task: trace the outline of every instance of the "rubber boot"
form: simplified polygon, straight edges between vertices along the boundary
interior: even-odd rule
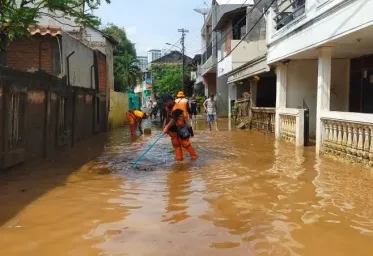
[[[171,138],[171,142],[175,152],[175,160],[178,161],[182,161],[183,159],[183,153],[181,145],[176,133],[174,133],[170,132],[169,134]]]

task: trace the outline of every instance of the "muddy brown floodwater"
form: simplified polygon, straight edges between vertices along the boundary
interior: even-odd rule
[[[151,137],[131,139],[126,128],[113,131],[106,142],[101,138],[84,143],[69,154],[62,155],[57,161],[28,168],[23,167],[0,175],[0,255],[9,256],[17,255],[38,256],[74,255],[79,256],[92,255],[167,256],[194,255],[198,256],[247,255],[373,255],[373,176],[371,171],[324,158],[315,157],[314,148],[296,149],[289,143],[276,143],[271,135],[250,131],[227,131],[227,125],[223,123],[218,131],[208,132],[201,123],[193,142],[201,158],[195,162],[187,160],[181,163],[174,163],[169,139],[162,139],[139,165],[139,169],[130,168],[130,162],[160,134],[155,131]]]

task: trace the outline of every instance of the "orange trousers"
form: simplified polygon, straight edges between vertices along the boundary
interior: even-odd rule
[[[136,135],[137,124],[135,123],[130,123],[130,125],[131,135],[134,136]]]
[[[171,138],[171,142],[173,146],[175,153],[175,160],[178,161],[182,161],[183,159],[183,152],[182,148],[184,148],[188,151],[191,156],[192,159],[194,160],[198,158],[198,155],[192,145],[189,139],[182,139],[178,137],[176,132],[169,132],[169,134]]]

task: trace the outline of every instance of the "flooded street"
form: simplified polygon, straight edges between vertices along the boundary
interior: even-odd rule
[[[373,175],[371,171],[322,157],[316,158],[313,147],[295,150],[293,145],[285,142],[275,143],[273,136],[253,131],[228,131],[226,123],[219,125],[219,131],[207,132],[202,122],[192,142],[200,156],[199,160],[194,162],[187,159],[180,163],[175,163],[169,138],[162,139],[139,164],[139,169],[131,168],[131,163],[160,134],[154,131],[152,136],[130,139],[128,127],[113,131],[105,143],[102,138],[97,138],[94,145],[84,144],[70,155],[61,156],[59,161],[28,169],[17,170],[0,174],[0,255],[8,256],[19,255],[37,256],[46,255],[94,255],[163,256],[194,255],[198,256],[215,255],[372,255],[373,241]]]

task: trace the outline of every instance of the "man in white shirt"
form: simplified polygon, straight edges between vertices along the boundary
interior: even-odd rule
[[[207,119],[209,126],[210,132],[212,129],[212,124],[215,120],[216,122],[217,110],[217,104],[213,94],[211,94],[209,99],[208,97],[207,101],[206,99],[203,105],[205,109],[205,113],[207,114]]]

